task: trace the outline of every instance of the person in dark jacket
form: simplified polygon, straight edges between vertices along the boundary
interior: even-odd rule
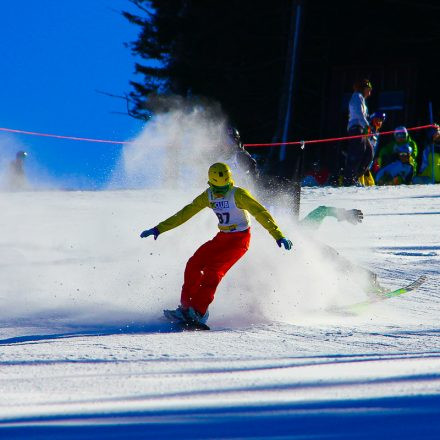
[[[220,147],[220,151],[217,160],[224,163],[228,164],[235,176],[237,180],[243,181],[248,184],[252,181],[255,182],[259,179],[259,172],[256,160],[244,149],[238,129],[231,126],[227,128],[227,134],[224,141]]]

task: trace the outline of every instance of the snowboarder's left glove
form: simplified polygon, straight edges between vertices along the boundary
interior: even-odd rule
[[[361,210],[357,209],[352,209],[350,210],[346,210],[345,212],[345,216],[347,221],[353,224],[361,223],[363,219],[363,213]]]
[[[153,228],[143,231],[140,235],[140,237],[143,238],[147,237],[153,234],[155,241],[160,233],[156,226]]]
[[[286,250],[291,250],[292,246],[292,242],[288,239],[284,237],[280,238],[282,239],[277,240],[277,243],[280,248],[283,245]]]
[[[349,223],[354,224],[361,223],[363,219],[363,213],[361,210],[355,209],[348,210],[342,209],[340,209],[337,215],[337,218],[339,221],[344,220],[348,221]]]

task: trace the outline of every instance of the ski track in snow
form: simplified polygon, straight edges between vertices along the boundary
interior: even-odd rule
[[[278,222],[295,245],[292,253],[281,251],[260,225],[254,225],[251,250],[223,280],[211,309],[211,332],[176,333],[161,318],[161,309],[177,306],[184,264],[197,247],[215,233],[215,218],[206,210],[178,229],[160,236],[157,241],[139,239],[139,233],[175,212],[197,194],[166,190],[2,193],[0,199],[0,274],[3,282],[0,293],[2,326],[0,332],[0,438],[246,438],[303,439],[440,438],[440,326],[439,262],[440,186],[303,189],[301,217],[320,204],[364,210],[364,224],[354,226],[328,218],[312,237],[338,249],[341,254],[378,273],[382,285],[397,289],[426,273],[428,281],[416,291],[373,305],[357,317],[329,313],[328,306],[359,301],[365,298],[355,282],[346,279],[310,250],[307,234],[299,230],[282,209],[273,209]]]

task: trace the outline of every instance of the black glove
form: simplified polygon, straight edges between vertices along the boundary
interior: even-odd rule
[[[344,210],[344,211],[343,215],[345,220],[352,224],[354,224],[361,223],[363,219],[363,213],[361,210],[357,209],[353,209],[349,210]]]

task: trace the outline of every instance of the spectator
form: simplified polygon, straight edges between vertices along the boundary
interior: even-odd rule
[[[411,184],[415,170],[414,166],[410,163],[411,157],[412,149],[408,144],[404,144],[397,147],[396,152],[398,159],[397,159],[379,170],[376,176],[376,181],[377,185],[388,185]]]
[[[386,114],[381,112],[374,112],[370,117],[369,139],[371,146],[373,150],[373,158],[376,156],[379,139],[379,132],[386,118]],[[374,172],[374,159],[370,164],[367,170],[363,176],[359,180],[362,185],[367,186],[374,186],[375,182],[374,178],[371,171],[373,169]]]
[[[379,133],[386,118],[386,114],[382,112],[374,112],[370,117],[370,144],[372,145],[373,149],[374,156],[376,156],[378,151],[379,137]]]
[[[410,163],[414,169],[414,175],[416,174],[417,168],[417,160],[418,148],[416,142],[412,139],[407,130],[404,126],[398,126],[394,131],[394,137],[393,141],[383,147],[380,148],[377,157],[377,164],[379,168],[382,168],[396,160],[398,150],[401,146],[406,145],[411,148],[412,153],[411,154]]]
[[[348,186],[358,184],[358,179],[365,173],[373,158],[373,151],[368,138],[363,137],[354,139],[348,141],[344,171],[344,186]],[[355,82],[353,87],[354,91],[349,103],[349,119],[347,128],[349,136],[353,136],[367,134],[369,129],[368,112],[366,100],[371,94],[372,88],[371,82],[367,79],[363,79]]]
[[[28,154],[24,151],[18,151],[16,154],[16,158],[10,163],[8,177],[8,185],[9,189],[14,191],[27,189],[27,183],[24,167],[24,161]]]
[[[420,174],[414,178],[414,183],[440,183],[440,127],[437,125],[427,130],[427,142],[424,148],[422,158],[420,169]]]

